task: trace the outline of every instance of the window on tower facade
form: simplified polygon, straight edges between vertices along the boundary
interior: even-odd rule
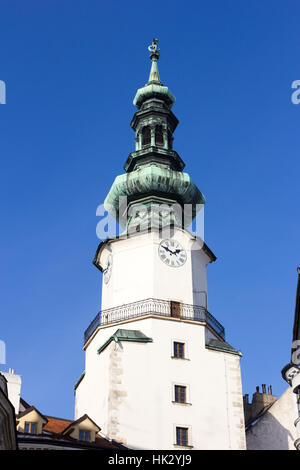
[[[186,403],[186,386],[176,385],[175,386],[175,402],[180,403]]]
[[[179,358],[184,359],[185,357],[185,344],[180,342],[174,342],[173,344],[174,346],[173,355],[175,358]]]
[[[176,443],[177,445],[186,446],[188,445],[188,428],[182,427],[176,427]]]
[[[142,129],[142,146],[146,146],[151,144],[151,130],[149,126],[147,126]]]
[[[164,146],[163,129],[161,125],[157,125],[155,129],[155,145],[158,146]]]

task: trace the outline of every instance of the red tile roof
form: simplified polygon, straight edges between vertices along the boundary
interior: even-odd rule
[[[44,416],[49,420],[43,427],[43,435],[50,433],[49,437],[56,439],[66,440],[75,443],[81,443],[85,445],[93,447],[93,446],[110,449],[119,449],[121,448],[126,449],[122,445],[114,441],[111,441],[101,436],[97,435],[96,436],[95,442],[91,443],[83,442],[75,439],[70,436],[66,435],[62,435],[63,431],[70,425],[75,421],[49,416]]]
[[[72,422],[71,420],[67,420],[65,419],[48,416],[46,416],[48,420],[48,423],[43,427],[43,431],[44,431],[56,434],[61,434],[65,428],[71,424]]]
[[[34,436],[35,441],[37,443],[39,439],[42,443],[46,438],[49,446],[49,440],[53,442],[53,446],[60,442],[69,442],[67,446],[86,448],[119,449],[127,449],[123,445],[105,438],[96,434],[96,438],[94,443],[77,440],[68,435],[63,435],[63,431],[71,425],[75,421],[56,417],[41,415],[43,418],[47,419],[47,423],[43,427],[42,434]],[[31,435],[18,432],[18,437],[23,443],[34,437]],[[28,413],[33,408],[33,406],[26,409],[21,415]]]

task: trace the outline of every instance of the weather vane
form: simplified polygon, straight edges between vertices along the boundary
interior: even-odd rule
[[[158,60],[160,53],[160,49],[158,49],[157,42],[158,44],[158,39],[156,38],[154,38],[152,42],[152,45],[149,46],[148,49],[150,53],[150,59],[153,60]]]

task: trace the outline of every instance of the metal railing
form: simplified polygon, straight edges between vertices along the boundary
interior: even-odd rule
[[[148,299],[127,304],[104,310],[98,313],[84,333],[84,343],[86,343],[98,326],[111,324],[148,315],[154,315],[177,318],[183,320],[191,320],[205,323],[211,327],[221,338],[225,339],[225,332],[224,328],[204,307],[195,305],[149,298]]]

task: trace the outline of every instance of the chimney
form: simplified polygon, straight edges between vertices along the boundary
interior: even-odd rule
[[[8,397],[15,409],[15,414],[18,415],[19,413],[20,402],[21,388],[21,376],[17,374],[15,374],[15,370],[10,368],[9,367],[9,372],[1,372],[2,376],[3,374],[7,381],[7,383]]]
[[[248,394],[244,394],[244,407],[245,421],[246,425],[258,416],[262,412],[267,409],[268,406],[273,404],[277,399],[272,393],[272,386],[268,386],[268,393],[266,393],[266,384],[262,384],[262,392],[260,392],[260,387],[256,385],[256,391],[253,395],[252,399],[252,403],[248,403]]]

